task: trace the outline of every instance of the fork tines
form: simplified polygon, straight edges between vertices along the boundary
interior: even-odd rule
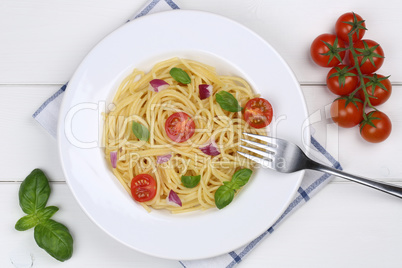
[[[263,149],[263,151],[258,149],[242,145],[240,145],[240,147],[256,154],[263,157],[263,159],[255,156],[238,151],[236,152],[245,157],[262,165],[270,166],[273,160],[274,155],[277,151],[277,146],[275,142],[275,139],[267,136],[264,136],[255,134],[247,133],[242,133],[246,136],[260,140],[261,140],[267,143],[265,144],[260,143],[253,141],[251,141],[246,139],[242,139],[240,140],[250,145]]]

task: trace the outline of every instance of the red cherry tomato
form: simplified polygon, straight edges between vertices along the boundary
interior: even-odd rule
[[[131,184],[131,192],[134,199],[139,202],[145,202],[151,200],[155,197],[156,193],[156,184],[155,180],[151,175],[145,174],[139,174],[132,179]]]
[[[345,56],[345,43],[332,34],[322,34],[317,37],[312,43],[310,49],[310,54],[314,62],[320,66],[325,67],[333,67],[337,65],[342,62]]]
[[[327,86],[333,94],[342,95],[347,95],[354,91],[357,87],[359,83],[359,79],[357,73],[355,69],[350,69],[350,67],[345,65],[339,65],[332,68],[327,75]]]
[[[332,104],[330,108],[330,113],[333,120],[336,123],[341,127],[346,128],[350,128],[355,126],[359,124],[363,119],[363,105],[360,101],[350,102],[346,105],[346,99],[336,99]]]
[[[365,23],[361,16],[355,13],[351,12],[344,14],[340,16],[336,22],[335,27],[335,31],[337,36],[342,40],[347,43],[349,43],[349,38],[348,34],[352,31],[354,31],[353,35],[352,36],[353,43],[359,40],[361,40],[364,35],[366,30]]]
[[[267,126],[271,123],[272,119],[273,112],[271,103],[265,99],[261,98],[256,98],[249,100],[244,108],[244,119],[251,127],[256,128],[262,128]]]
[[[387,139],[391,133],[392,127],[392,123],[387,115],[380,111],[373,111],[367,114],[367,121],[363,121],[360,125],[360,133],[363,138],[367,141],[373,143],[378,143],[383,141]],[[371,120],[371,124],[367,123]]]
[[[388,78],[378,74],[370,74],[371,79],[363,78],[363,79],[366,86],[366,90],[369,96],[369,98],[371,105],[376,106],[380,105],[386,102],[389,98],[392,92],[392,87],[391,83]],[[363,100],[365,99],[364,91],[360,90],[359,91],[359,98]]]
[[[271,104],[266,99],[260,98],[255,98],[248,101],[245,106],[244,113],[244,118],[247,123],[252,127],[257,128],[261,128],[265,127],[271,123],[273,114],[273,110]]]
[[[382,65],[384,61],[384,52],[381,46],[377,42],[367,39],[361,40],[353,44],[355,51],[358,55],[357,58],[362,74],[368,74],[373,73],[379,69]],[[354,66],[355,62],[352,53],[349,53],[349,60],[351,65]]]
[[[172,141],[180,143],[185,141],[192,137],[195,131],[195,124],[194,122],[189,115],[183,112],[177,112],[168,117],[168,118],[165,123],[165,130],[167,135]]]

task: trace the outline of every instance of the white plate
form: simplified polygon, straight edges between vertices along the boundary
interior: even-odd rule
[[[100,113],[104,112],[113,96],[120,81],[135,67],[148,71],[155,63],[175,56],[197,60],[216,67],[220,74],[237,75],[246,79],[256,91],[272,103],[276,119],[271,125],[273,134],[302,144],[302,129],[307,117],[305,102],[298,83],[289,67],[273,48],[260,37],[240,24],[220,16],[204,12],[179,10],[148,15],[128,23],[105,38],[88,54],[75,73],[66,90],[61,109],[58,128],[58,143],[63,169],[69,186],[78,202],[89,217],[104,231],[122,243],[138,251],[158,257],[179,260],[206,258],[222,254],[238,248],[253,240],[273,225],[287,207],[298,188],[304,173],[281,174],[266,170],[257,170],[250,181],[230,205],[222,210],[215,209],[179,215],[172,215],[165,211],[147,212],[130,197],[110,171],[105,161],[100,143],[102,128]]]

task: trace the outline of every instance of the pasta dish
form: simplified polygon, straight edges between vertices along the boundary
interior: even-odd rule
[[[131,196],[146,209],[166,209],[176,213],[208,209],[214,207],[223,208],[249,179],[254,165],[236,153],[239,149],[240,140],[243,132],[266,134],[266,127],[272,120],[272,108],[268,101],[255,94],[247,82],[240,77],[218,75],[213,67],[189,59],[173,58],[157,63],[148,73],[135,69],[123,80],[118,88],[113,100],[114,107],[105,116],[104,132],[105,156],[112,168],[113,173]]]

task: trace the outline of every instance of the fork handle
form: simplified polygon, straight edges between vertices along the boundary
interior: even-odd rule
[[[323,172],[350,180],[351,181],[376,189],[389,194],[397,197],[402,198],[402,187],[395,185],[377,181],[375,180],[365,178],[350,174],[325,165],[321,164],[310,159],[311,161],[308,166],[309,169],[317,170]]]

